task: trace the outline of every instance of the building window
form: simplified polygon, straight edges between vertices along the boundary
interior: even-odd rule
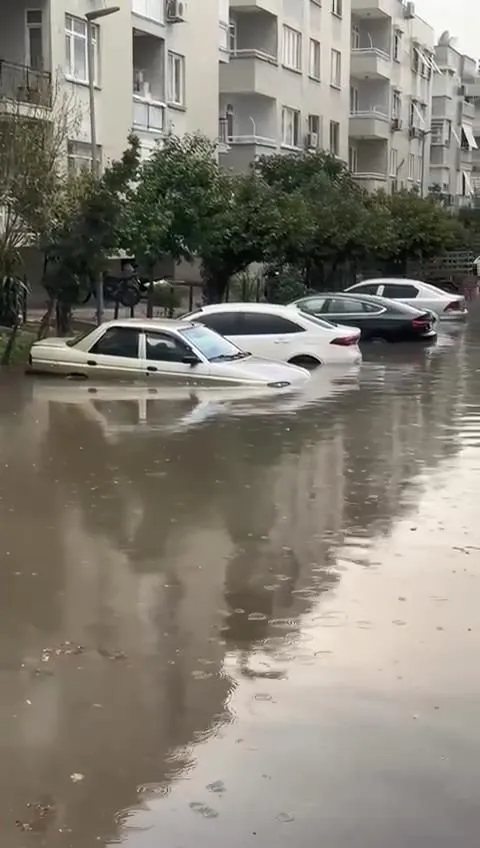
[[[176,53],[170,52],[168,54],[168,102],[174,105],[181,106],[185,106],[185,56]]]
[[[68,171],[71,176],[76,176],[86,171],[91,173],[92,167],[92,155],[91,146],[89,143],[74,141],[69,141],[67,147],[67,157]],[[99,172],[101,168],[102,148],[97,146],[97,158]]]
[[[413,73],[418,74],[420,67],[420,53],[418,47],[414,45],[412,49],[411,62],[411,69]]]
[[[401,96],[398,91],[394,90],[392,96],[392,118],[397,119],[401,119],[402,109],[402,105]]]
[[[335,121],[330,121],[329,144],[329,149],[331,154],[338,156],[340,149],[340,123]]]
[[[282,107],[282,145],[290,147],[298,147],[300,140],[300,112],[296,110],[286,107]]]
[[[309,52],[309,76],[316,80],[320,80],[321,74],[321,61],[320,42],[314,39],[310,39]]]
[[[331,78],[330,83],[332,87],[341,88],[341,52],[335,49],[331,49]]]
[[[349,147],[348,156],[348,165],[350,172],[354,174],[358,172],[358,150],[354,147]]]
[[[65,32],[66,60],[65,71],[68,78],[77,82],[87,83],[89,75],[88,68],[87,22],[81,19],[76,18],[70,15],[65,15]],[[97,25],[92,25],[92,37],[94,49],[94,65],[93,74],[94,82],[98,85],[99,53],[99,29]]]
[[[408,179],[412,182],[415,178],[415,155],[411,153],[409,154],[408,165]]]
[[[392,148],[390,151],[390,176],[396,179],[398,170],[398,151]]]
[[[310,148],[315,149],[319,148],[321,143],[321,119],[319,115],[310,114],[308,117],[308,143]]]
[[[416,160],[417,182],[420,183],[422,182],[422,171],[423,167],[422,162],[422,156],[418,156],[417,155]]]
[[[331,10],[333,14],[339,17],[343,16],[342,15],[343,9],[343,0],[331,0]]]
[[[351,49],[356,50],[360,48],[360,28],[356,25],[352,25],[351,34]]]
[[[42,27],[43,23],[42,10],[26,10],[26,65],[32,69],[40,71],[44,69],[43,52],[43,32]]]
[[[359,110],[359,92],[357,88],[353,86],[350,86],[350,114],[356,114]]]
[[[401,57],[401,33],[395,30],[393,38],[393,59],[398,62]]]
[[[289,27],[284,25],[283,30],[283,55],[282,62],[284,66],[293,70],[300,71],[302,66],[302,40],[301,33]]]

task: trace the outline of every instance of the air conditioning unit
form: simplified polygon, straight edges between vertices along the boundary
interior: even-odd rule
[[[166,6],[165,15],[167,23],[176,23],[185,21],[185,3],[180,0],[166,0]]]
[[[312,133],[312,132],[307,134],[306,139],[306,147],[309,149],[317,149],[319,144],[319,140],[318,133]]]
[[[415,4],[412,2],[407,2],[404,4],[403,11],[403,15],[404,19],[410,20],[415,18]]]
[[[420,138],[422,134],[422,132],[419,127],[414,126],[410,126],[409,129],[409,135],[411,139]]]
[[[393,117],[391,123],[392,131],[396,132],[402,130],[403,124],[402,120],[397,117]]]

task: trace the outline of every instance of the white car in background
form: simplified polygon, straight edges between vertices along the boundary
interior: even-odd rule
[[[237,302],[208,305],[184,316],[182,320],[198,322],[224,336],[231,342],[257,356],[288,363],[310,370],[320,365],[357,364],[362,360],[358,342],[361,334],[358,328],[334,325],[320,318],[293,310],[289,306]]]
[[[296,388],[306,384],[311,377],[305,369],[257,358],[239,348],[212,330],[200,324],[176,320],[123,319],[107,322],[73,339],[47,338],[32,345],[29,358],[30,371],[87,379],[110,378],[171,382],[182,385],[245,386],[263,386],[269,389]]]
[[[347,292],[355,292],[380,296],[390,299],[399,301],[423,311],[429,311],[434,313],[442,320],[464,320],[468,315],[465,299],[462,295],[456,295],[442,290],[430,284],[418,280],[399,278],[380,278],[364,280],[346,289]]]

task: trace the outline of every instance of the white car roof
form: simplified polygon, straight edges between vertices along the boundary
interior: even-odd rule
[[[112,327],[136,327],[139,329],[143,329],[155,331],[170,330],[185,330],[187,321],[178,319],[158,318],[149,319],[147,318],[123,318],[104,322],[101,326],[105,329]],[[192,321],[192,327],[194,322]]]
[[[188,313],[187,318],[201,312],[203,313],[219,311],[242,311],[264,313],[271,313],[284,314],[291,317],[291,311],[288,306],[279,304],[259,303],[237,302],[229,302],[225,303],[206,305]]]

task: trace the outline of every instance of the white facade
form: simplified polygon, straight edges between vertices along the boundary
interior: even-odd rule
[[[454,48],[448,33],[444,33],[435,50],[436,61],[441,73],[436,75],[434,83],[432,109],[431,144],[430,188],[443,196],[454,206],[471,205],[475,189],[476,178],[474,173],[474,164],[478,161],[475,134],[475,103],[480,92],[480,84],[475,61]]]
[[[95,57],[97,142],[104,162],[120,156],[125,147],[128,134],[133,129],[139,136],[146,154],[169,128],[180,135],[186,131],[201,130],[214,140],[218,134],[218,89],[219,63],[225,59],[226,23],[221,28],[219,0],[205,0],[187,3],[173,0],[122,0],[116,13],[99,19],[96,25],[96,44]],[[72,133],[70,152],[72,165],[90,158],[90,127],[89,122],[86,24],[85,13],[106,7],[100,0],[8,0],[2,0],[0,7],[0,58],[2,65],[0,100],[10,97],[28,99],[26,90],[50,73],[70,90],[81,115],[79,125]]]
[[[346,160],[348,153],[348,96],[350,28],[350,0],[305,0],[230,0],[230,62],[221,66],[219,104],[221,137],[224,142],[224,164],[235,169],[243,169],[258,155],[302,150],[306,148],[325,148]]]
[[[426,191],[429,173],[429,138],[432,86],[435,69],[433,60],[434,38],[433,28],[415,14],[414,4],[395,0],[352,0],[349,148],[349,166],[360,184],[369,190],[398,190],[402,188]]]

